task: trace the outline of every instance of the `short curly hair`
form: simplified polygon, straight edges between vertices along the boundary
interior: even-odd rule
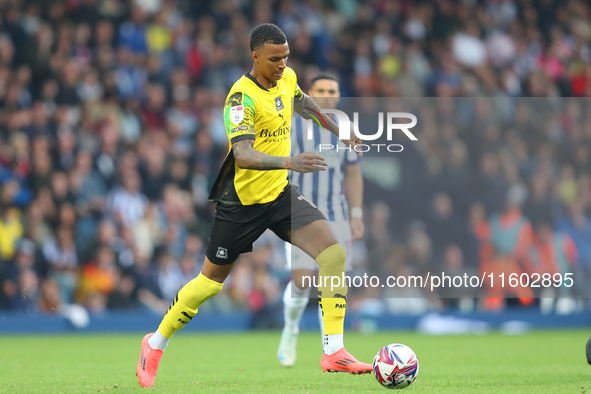
[[[252,31],[250,39],[250,47],[251,51],[255,51],[258,48],[262,46],[266,43],[279,44],[284,44],[288,41],[284,33],[277,25],[270,23],[265,23],[258,26]]]

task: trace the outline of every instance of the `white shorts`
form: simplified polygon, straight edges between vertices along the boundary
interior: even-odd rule
[[[312,257],[299,248],[288,243],[285,244],[286,250],[287,269],[291,270],[302,269],[307,269],[313,271],[318,269],[318,265]],[[352,268],[352,234],[350,225],[348,221],[340,221],[336,222],[328,222],[338,242],[342,245],[346,252],[347,256],[345,264],[345,270],[348,271]]]

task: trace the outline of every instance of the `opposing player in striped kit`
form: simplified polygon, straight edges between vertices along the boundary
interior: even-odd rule
[[[351,269],[351,240],[362,239],[365,230],[362,218],[363,181],[359,166],[361,159],[353,150],[349,150],[335,135],[322,130],[318,124],[313,123],[311,136],[308,132],[307,121],[298,116],[293,118],[291,139],[292,157],[304,152],[313,152],[324,157],[328,164],[327,171],[310,173],[291,173],[291,183],[298,186],[300,192],[317,207],[326,217],[338,241],[347,251],[345,270]],[[277,354],[279,362],[286,367],[294,366],[296,358],[296,348],[300,321],[308,303],[311,290],[301,278],[312,277],[318,265],[310,256],[295,246],[286,244],[287,258],[291,265],[292,279],[284,293],[284,316],[285,322]],[[329,74],[321,74],[313,78],[308,94],[323,109],[335,109],[340,99],[339,83],[336,78]],[[338,149],[320,149],[321,143],[323,147],[331,146]],[[323,319],[320,311],[320,323],[322,332]]]

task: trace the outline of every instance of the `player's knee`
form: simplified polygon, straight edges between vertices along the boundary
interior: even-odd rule
[[[327,248],[320,254],[316,260],[320,268],[328,269],[331,270],[344,271],[345,267],[345,262],[347,257],[346,250],[338,243]]]
[[[223,285],[224,282],[227,276],[228,275],[220,274],[216,275],[215,273],[211,273],[205,274],[202,272],[201,274],[210,281],[219,283]]]
[[[206,300],[218,294],[222,290],[223,286],[223,281],[218,281],[207,276],[201,273],[194,279],[189,283],[190,286],[186,286],[188,292]],[[184,287],[181,291],[185,290]]]
[[[312,270],[303,270],[297,269],[299,270],[293,270],[291,274],[292,278],[292,284],[300,290],[304,290],[309,288],[312,286],[313,280],[312,280],[314,273]]]
[[[219,265],[212,262],[206,257],[201,273],[204,276],[209,280],[223,284],[226,279],[230,273],[235,263],[234,261],[232,264],[224,265]]]

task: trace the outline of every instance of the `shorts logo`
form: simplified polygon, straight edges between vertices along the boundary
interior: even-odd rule
[[[301,201],[306,201],[308,203],[314,208],[318,209],[316,205],[311,201],[304,196],[305,195],[300,195],[296,198]]]
[[[216,257],[222,259],[227,259],[228,257],[228,253],[227,249],[222,247],[218,247],[217,254],[216,252]]]
[[[231,107],[230,112],[230,119],[233,124],[237,124],[241,123],[244,118],[244,106],[242,105],[238,105],[240,106],[235,106]]]
[[[275,103],[277,112],[278,111],[284,109],[284,107],[281,96],[275,98]]]

